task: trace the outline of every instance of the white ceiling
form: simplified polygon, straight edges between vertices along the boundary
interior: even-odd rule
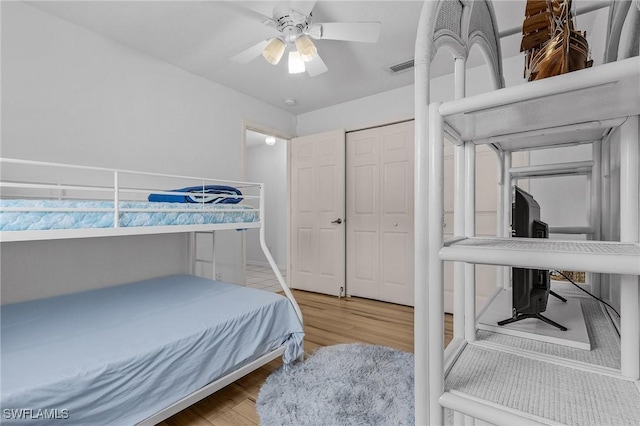
[[[184,1],[40,1],[28,3],[68,21],[79,25],[190,72],[296,114],[303,113],[350,100],[408,85],[413,83],[413,72],[404,72],[393,75],[387,69],[390,65],[412,59],[418,20],[423,1],[344,1],[319,0],[313,9],[313,22],[379,21],[383,24],[378,42],[374,44],[326,40],[316,41],[318,51],[330,71],[312,78],[306,74],[288,74],[285,59],[275,66],[267,63],[261,56],[244,65],[231,62],[229,58],[264,39],[278,34],[274,29],[262,24],[256,11],[266,15],[282,0],[241,2],[237,1]],[[498,24],[501,31],[521,24],[526,0],[494,1]],[[503,38],[503,58],[518,54],[519,36]],[[432,74],[441,75],[450,72],[450,63],[432,65]],[[286,99],[295,99],[298,105],[288,106],[282,102]]]

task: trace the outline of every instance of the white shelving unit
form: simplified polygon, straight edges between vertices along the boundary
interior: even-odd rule
[[[640,245],[636,243],[625,243],[617,242],[534,239],[518,238],[484,238],[464,238],[445,241],[444,246],[439,252],[441,260],[542,269],[553,269],[617,274],[640,275]]]
[[[416,229],[428,229],[427,233],[417,234],[417,246],[426,247],[426,266],[416,271],[416,313],[428,311],[428,321],[416,333],[416,365],[427,365],[427,377],[416,377],[416,388],[428,383],[429,424],[445,424],[444,407],[455,410],[454,423],[468,422],[467,416],[498,424],[554,424],[574,422],[576,418],[564,417],[563,407],[570,406],[571,392],[556,391],[568,383],[568,389],[591,400],[624,401],[630,397],[632,405],[640,400],[640,292],[639,170],[640,58],[635,57],[568,74],[450,102],[430,104],[428,114],[428,152],[416,162],[416,175],[428,175],[428,187],[416,188],[429,194],[416,200]],[[464,298],[455,298],[454,316],[465,316],[464,336],[457,334],[445,352],[441,337],[444,311],[443,296],[444,260],[459,262],[542,269],[577,270],[596,273],[621,275],[620,368],[601,367],[553,355],[477,341],[475,308],[465,301],[474,301],[475,286],[473,274],[465,274]],[[598,160],[511,169],[510,152],[586,143],[600,144],[616,129],[620,135],[620,236],[620,241],[596,241],[598,217],[587,227],[555,230],[561,232],[590,234],[591,241],[574,241],[507,238],[512,180],[505,177],[518,178],[570,174],[589,174],[596,192],[601,178]],[[502,218],[496,238],[476,238],[473,225],[475,190],[473,165],[475,145],[492,143],[502,158]],[[462,207],[467,225],[463,232],[454,229],[455,237],[447,241],[443,239],[444,175],[443,147],[445,134],[465,148],[465,203]],[[521,392],[518,398],[531,400],[511,405],[468,393],[474,381],[481,381],[486,388],[500,380],[505,380]],[[495,364],[481,366],[469,371],[463,385],[447,376],[459,374],[474,352],[479,357],[495,357]],[[552,380],[563,380],[555,387],[530,389],[531,369],[550,372]],[[502,364],[507,368],[523,366],[502,379],[498,373],[486,374],[486,370]],[[551,401],[548,410],[538,411],[536,400]],[[598,418],[576,413],[585,422],[598,422]],[[617,410],[614,404],[605,405],[600,414],[606,417],[608,409]],[[613,381],[606,386],[594,385],[605,378]],[[420,286],[428,286],[428,292],[417,291]],[[425,420],[417,414],[417,424]],[[498,283],[498,292],[504,283]]]

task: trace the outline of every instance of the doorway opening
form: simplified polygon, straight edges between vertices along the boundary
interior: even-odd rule
[[[244,145],[243,180],[264,184],[264,227],[266,244],[277,265],[286,282],[287,280],[289,212],[288,191],[288,144],[289,138],[279,132],[253,125],[245,126],[244,135]],[[248,229],[244,234],[244,282],[246,286],[275,292],[282,291],[279,283],[260,246],[259,229]],[[255,208],[259,208],[258,200],[246,200],[247,204],[252,204]]]

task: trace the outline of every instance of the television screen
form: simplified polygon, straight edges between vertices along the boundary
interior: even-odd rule
[[[563,330],[567,329],[540,314],[546,311],[548,297],[550,293],[565,301],[550,290],[550,275],[548,270],[517,268],[513,267],[512,272],[512,318],[497,322],[500,326],[527,318],[537,318]],[[548,225],[540,220],[540,207],[532,195],[514,185],[512,212],[512,236],[522,238],[548,238]]]

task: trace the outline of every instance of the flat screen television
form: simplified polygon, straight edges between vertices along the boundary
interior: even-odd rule
[[[546,311],[548,298],[550,294],[566,302],[563,298],[550,290],[550,275],[548,270],[517,268],[513,267],[512,272],[512,317],[499,322],[498,325],[503,325],[528,318],[537,318],[564,331],[568,330],[563,326],[540,314]],[[522,238],[548,238],[548,225],[540,220],[540,207],[532,195],[514,185],[512,209],[512,236]]]

